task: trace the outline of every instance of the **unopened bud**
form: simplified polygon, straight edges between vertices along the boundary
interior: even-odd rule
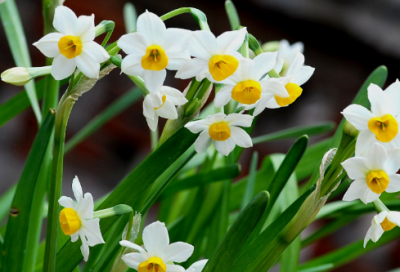
[[[359,132],[352,124],[346,121],[343,128],[343,133],[350,136],[354,138],[358,136]]]
[[[20,67],[16,67],[9,69],[5,71],[1,74],[1,78],[4,82],[18,86],[22,86],[26,84],[31,80],[37,77],[49,74],[51,73],[51,66],[47,66],[43,67],[38,67],[30,68]]]

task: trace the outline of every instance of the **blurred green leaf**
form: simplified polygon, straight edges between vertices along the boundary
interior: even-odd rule
[[[137,14],[136,10],[133,4],[128,2],[127,4],[126,2],[123,8],[124,19],[125,25],[126,33],[130,33],[136,30],[136,26]]]
[[[324,272],[333,267],[333,264],[325,264],[327,265],[323,265],[307,269],[307,268],[305,269],[301,269],[297,271],[299,272]]]
[[[230,24],[232,30],[237,30],[240,25],[240,20],[236,9],[235,6],[232,1],[228,0],[225,3],[225,8]]]
[[[9,213],[12,201],[16,190],[17,184],[13,184],[6,192],[4,192],[0,198],[0,221],[1,223],[4,219]]]
[[[241,206],[241,210],[243,210],[250,202],[253,197],[256,177],[256,171],[258,160],[258,154],[256,150],[253,154],[251,162],[250,167],[247,184],[246,185],[246,189],[243,196]]]

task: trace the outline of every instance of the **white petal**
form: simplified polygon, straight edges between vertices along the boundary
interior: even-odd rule
[[[181,242],[177,242],[169,245],[166,248],[163,255],[163,261],[168,262],[175,262],[179,263],[184,262],[193,254],[194,248],[193,246],[187,243]]]
[[[165,80],[166,76],[166,71],[165,69],[160,71],[148,70],[144,70],[143,73],[143,77],[146,88],[148,89],[150,93],[156,93],[159,91],[163,84]]]
[[[166,86],[162,86],[164,87],[161,87],[160,92],[166,95],[167,96],[167,100],[171,102],[175,105],[183,105],[187,103],[188,101],[182,93],[182,92],[174,88]]]
[[[163,118],[168,119],[173,119],[171,120],[177,119],[178,115],[177,110],[174,104],[167,100],[166,100],[162,107],[156,110],[157,115]]]
[[[74,35],[80,37],[80,40],[83,42],[93,41],[95,37],[94,15],[95,14],[90,15],[92,16],[80,16],[77,20],[77,26]]]
[[[187,50],[185,50],[185,51],[169,53],[168,58],[168,64],[166,68],[169,70],[177,70],[179,69],[185,64],[189,61],[191,60],[189,51]]]
[[[38,41],[32,44],[35,46],[43,53],[46,57],[53,58],[59,55],[60,53],[58,45],[59,41],[63,36],[62,34],[58,33],[49,33],[43,37]]]
[[[276,63],[277,53],[266,52],[257,56],[253,59],[254,63],[254,64],[251,71],[250,72],[251,75],[253,75],[259,80],[262,76],[268,72],[273,69]]]
[[[387,159],[384,167],[387,173],[388,174],[397,173],[400,168],[400,149],[395,149],[388,152],[388,157]]]
[[[192,272],[201,272],[205,266],[207,264],[208,260],[200,260],[202,261],[198,261],[192,264],[189,268],[190,269],[192,269]]]
[[[150,119],[153,120],[155,116],[155,112],[154,108],[158,107],[162,102],[162,101],[158,95],[154,94],[149,94],[145,96],[143,103],[143,114],[145,117]],[[157,103],[157,107],[156,105]]]
[[[169,60],[170,60],[170,54],[175,52],[176,53],[182,52],[187,50],[188,48],[190,39],[192,35],[192,31],[176,28],[168,28],[167,30],[166,28],[166,33],[165,38],[162,44],[162,46],[165,51],[167,55]]]
[[[316,69],[310,66],[302,66],[293,76],[291,80],[291,82],[295,83],[300,86],[307,82],[313,74],[315,70]]]
[[[364,245],[363,243],[364,248],[365,248],[368,242],[372,237],[372,234],[373,230],[371,226],[368,230],[364,239]]]
[[[107,61],[110,57],[106,50],[100,45],[97,43],[93,41],[89,42],[87,42],[83,44],[82,53],[89,57],[92,61],[99,63],[101,63]]]
[[[83,192],[82,187],[77,176],[74,177],[72,184],[72,190],[74,194],[74,196],[78,203],[82,200],[83,196]]]
[[[364,107],[359,105],[353,104],[344,109],[342,113],[348,122],[352,124],[357,130],[368,130],[368,123],[371,118],[374,118],[373,114],[368,110]]]
[[[67,35],[73,35],[77,26],[78,20],[77,16],[75,14],[72,10],[67,7],[63,6],[59,6],[55,9],[55,13],[53,23],[54,28],[60,32],[61,33]]]
[[[360,199],[364,204],[367,204],[372,202],[379,198],[380,194],[377,194],[372,191],[367,187],[361,196]]]
[[[400,190],[400,175],[396,174],[392,174],[394,175],[389,175],[389,182],[388,186],[386,190],[386,192],[390,193],[399,192]]]
[[[165,37],[166,32],[166,28],[164,23],[158,16],[153,13],[149,12],[146,9],[146,12],[142,14],[138,17],[137,24],[137,32],[143,35],[148,45],[160,45],[163,41]]]
[[[379,117],[381,117],[387,113],[391,113],[390,105],[391,107],[391,101],[390,101],[388,96],[384,93],[380,87],[372,83],[371,83],[369,87],[368,88],[368,98],[371,104],[371,110],[373,114]]]
[[[121,258],[125,263],[127,266],[136,270],[138,270],[138,265],[139,267],[140,263],[147,261],[146,260],[142,254],[138,253],[130,253],[123,255]]]
[[[164,223],[158,221],[151,224],[144,228],[142,238],[146,249],[150,256],[162,256],[162,255],[169,243],[169,237],[167,229]]]
[[[69,236],[71,236],[71,241],[72,243],[77,241],[79,238],[79,233],[77,232],[75,233]]]
[[[186,79],[190,78],[195,77],[204,69],[208,69],[208,63],[206,60],[198,58],[197,58],[186,61],[180,68],[179,68],[175,76],[177,78]]]
[[[400,101],[400,83],[398,79],[388,87],[385,91],[391,102],[392,101]],[[396,106],[398,107],[394,107],[394,115],[397,116],[399,115],[400,111],[400,107]]]
[[[230,127],[231,131],[231,137],[235,144],[239,146],[244,148],[248,148],[253,146],[251,138],[242,128],[236,127]]]
[[[207,60],[207,64],[213,55],[217,54],[218,47],[217,45],[217,41],[215,37],[212,33],[212,32],[204,30],[199,30],[201,31],[195,31],[193,34],[189,44],[189,50],[191,55],[195,57],[200,58]]]
[[[75,210],[75,204],[73,200],[69,197],[63,196],[62,195],[58,201],[58,203],[62,206],[66,208],[71,208]]]
[[[126,74],[128,75],[135,76],[140,76],[143,74],[144,70],[142,67],[141,60],[142,57],[138,55],[130,54],[131,55],[127,55],[122,61],[121,66],[121,71]]]
[[[369,170],[366,165],[367,161],[366,158],[362,157],[352,157],[354,158],[350,158],[343,162],[342,163],[343,168],[345,169],[350,179],[353,179],[351,180],[366,178],[366,175],[370,172],[370,168]]]
[[[122,36],[118,41],[118,45],[124,52],[128,54],[132,54],[140,56],[140,58],[144,56],[149,45],[147,45],[145,39],[143,35],[139,33],[130,33]]]
[[[124,247],[126,247],[139,251],[141,254],[146,255],[147,253],[142,247],[131,242],[126,240],[122,240],[121,242],[120,240],[120,245]]]
[[[398,226],[400,226],[400,212],[393,211],[389,211],[387,215],[387,219],[391,222],[397,225]]]
[[[94,204],[92,195],[89,193],[85,193],[84,197],[78,202],[77,208],[76,210],[79,215],[80,218],[87,219],[92,219],[93,217]]]
[[[156,116],[152,119],[148,118],[146,118],[146,121],[150,129],[150,130],[155,131],[156,131],[158,124],[158,115],[154,115]]]
[[[169,272],[185,272],[185,269],[182,267],[178,265],[168,264],[166,264],[167,270]]]
[[[100,219],[98,218],[94,218],[96,219],[86,220],[82,220],[82,225],[80,231],[82,231],[86,237],[89,246],[94,246],[98,244],[105,243],[102,236],[99,223]]]
[[[388,157],[387,151],[386,150],[382,145],[378,143],[374,143],[370,149],[367,156],[367,167],[371,170],[383,170],[384,168],[385,163]]]
[[[199,137],[196,139],[195,144],[195,149],[197,153],[202,153],[206,151],[208,147],[212,144],[212,140],[210,137],[208,129],[200,133]]]
[[[299,52],[297,52],[296,56],[288,69],[287,74],[288,75],[295,75],[300,69],[303,66],[304,62],[305,59],[303,54]]]
[[[279,107],[277,108],[281,107],[277,104],[275,99],[274,96],[269,95],[260,99],[256,104],[256,106],[253,113],[253,116],[256,116],[263,112],[265,108],[266,108],[268,104],[276,103],[275,104]],[[271,103],[270,100],[275,100]]]
[[[233,141],[234,140],[230,138],[224,141],[213,141],[215,147],[218,152],[225,156],[228,156],[231,151],[235,148],[235,142]]]
[[[215,107],[222,107],[229,103],[232,97],[232,95],[231,93],[234,86],[230,85],[226,85],[228,86],[225,86],[221,89],[218,92],[215,97],[214,102]]]
[[[261,85],[263,89],[263,91],[276,95],[280,97],[289,97],[289,95],[284,83],[282,80],[274,79],[268,78],[270,79],[265,79],[260,82]]]
[[[374,216],[373,221],[371,221],[376,223],[373,225],[377,225],[376,226],[383,222],[388,214],[388,212],[387,211],[383,211],[378,214],[379,215]]]
[[[356,144],[355,155],[358,156],[367,156],[369,149],[372,145],[373,143],[377,141],[374,134],[370,131],[368,130],[364,130],[366,131],[360,131],[359,135],[357,139]]]
[[[243,114],[233,113],[226,116],[225,121],[230,125],[228,126],[233,126],[250,127],[254,118],[253,116],[247,114]]]
[[[76,67],[76,59],[67,59],[64,55],[60,54],[54,58],[52,65],[51,73],[53,77],[57,80],[61,80],[66,78],[70,76],[74,71]]]
[[[360,198],[362,194],[365,190],[366,188],[369,189],[366,183],[365,179],[357,179],[351,183],[343,198],[343,201],[352,201]]]
[[[380,226],[373,228],[373,230],[371,234],[371,239],[373,242],[377,242],[380,238],[384,232],[383,228]]]
[[[100,65],[98,62],[93,61],[89,55],[83,54],[81,54],[75,58],[76,60],[76,64],[79,70],[86,76],[90,78],[97,78],[99,77]]]
[[[247,32],[247,28],[241,28],[240,30],[228,31],[223,33],[216,38],[217,43],[218,47],[218,52],[221,54],[229,54],[229,53],[237,51],[243,43]]]
[[[89,247],[86,243],[85,241],[84,243],[82,239],[82,244],[80,248],[81,250],[81,252],[84,258],[85,263],[86,262],[88,261],[89,253]]]
[[[275,71],[279,74],[282,70],[284,64],[284,60],[283,59],[278,57],[276,64],[274,68]]]
[[[198,121],[193,121],[186,124],[185,127],[191,131],[192,133],[196,133],[195,134],[205,130],[209,131],[208,130],[210,125],[204,120],[196,120]]]

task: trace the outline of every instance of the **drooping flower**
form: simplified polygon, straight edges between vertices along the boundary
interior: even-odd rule
[[[250,127],[253,120],[253,116],[244,114],[238,114],[234,113],[227,115],[220,113],[208,116],[206,119],[190,122],[184,126],[193,133],[197,133],[201,132],[195,143],[195,150],[199,153],[204,152],[213,142],[217,151],[223,155],[227,156],[235,147],[237,145],[246,148],[253,146],[250,136],[240,127]]]
[[[400,136],[399,132],[400,114],[400,108],[398,104],[400,100],[400,82],[397,80],[384,91],[378,86],[371,83],[368,89],[368,98],[371,104],[371,111],[359,105],[353,104],[344,109],[342,113],[345,117],[347,121],[351,123],[354,127],[360,131],[356,144],[356,154],[357,156],[367,152],[368,148],[375,142],[379,142],[388,150],[400,147]]]
[[[131,268],[135,269],[139,272],[185,272],[184,268],[178,265],[173,264],[172,262],[180,263],[185,261],[192,255],[194,248],[192,245],[182,242],[177,242],[170,244],[168,231],[164,223],[157,221],[144,228],[143,233],[143,241],[145,249],[138,245],[126,240],[120,242],[121,246],[133,249],[139,252],[129,253],[122,256],[122,260]]]
[[[54,28],[60,33],[52,33],[48,34],[33,44],[47,57],[54,58],[51,73],[56,80],[60,80],[66,78],[72,74],[76,67],[85,75],[90,78],[99,78],[100,63],[107,61],[109,56],[106,50],[94,41],[95,36],[94,15],[88,16],[81,16],[78,18],[72,10],[64,6],[60,6],[56,8],[53,23]]]
[[[227,31],[216,38],[210,31],[203,30],[194,32],[189,46],[190,54],[195,57],[180,67],[176,75],[177,78],[186,79],[196,77],[197,82],[207,77],[212,82],[219,82],[224,80],[231,76],[237,69],[239,65],[239,61],[242,57],[240,53],[237,51],[243,43],[246,33],[246,28],[241,28],[243,29],[232,31]]]
[[[201,272],[205,266],[207,264],[208,260],[200,260],[202,261],[198,261],[192,264],[186,271],[187,272]]]
[[[191,31],[175,28],[166,28],[164,22],[158,16],[153,13],[147,11],[138,17],[137,24],[137,32],[124,35],[118,40],[118,45],[124,52],[128,54],[123,60],[121,66],[122,72],[132,76],[142,76],[147,85],[156,85],[165,80],[166,74],[166,69],[171,70],[177,70],[184,63],[190,59],[190,55],[187,49],[189,40],[191,36]]]
[[[284,88],[280,88],[280,84],[276,87],[276,81],[271,82],[268,77],[264,77],[275,65],[277,53],[263,53],[252,59],[241,59],[238,68],[235,73],[223,82],[225,85],[216,95],[214,102],[216,107],[221,107],[227,104],[232,99],[233,99],[240,103],[239,107],[244,106],[248,110],[256,107],[254,114],[255,116],[265,108],[260,108],[264,103],[256,103],[263,99],[266,100],[271,99],[275,94],[284,97],[288,97],[288,91]]]
[[[282,76],[282,77],[287,75],[288,69],[289,68],[296,57],[298,52],[303,53],[304,49],[304,46],[302,42],[297,42],[291,45],[289,43],[287,40],[281,40],[279,43],[278,53],[276,66],[275,66],[274,70]]]
[[[88,193],[83,194],[81,185],[77,177],[75,177],[72,184],[72,188],[76,201],[73,201],[70,197],[62,196],[58,201],[60,205],[64,207],[60,213],[59,219],[61,228],[64,234],[71,236],[71,242],[76,242],[80,236],[82,243],[80,248],[85,261],[87,261],[89,256],[89,246],[94,246],[105,242],[102,237],[99,223],[100,219],[98,218],[93,219],[94,204],[92,195]]]
[[[376,215],[375,215],[371,222],[371,225],[366,234],[364,241],[364,248],[365,248],[369,240],[371,240],[376,243],[380,238],[385,231],[389,231],[391,230],[396,226],[400,226],[400,212],[390,211],[383,211]]]
[[[365,204],[375,201],[384,191],[391,193],[400,191],[400,175],[396,174],[400,167],[400,149],[398,149],[387,152],[385,148],[380,143],[374,143],[366,156],[353,157],[343,162],[342,165],[350,179],[354,180],[348,189],[343,198],[344,201],[352,201],[359,198]]]
[[[151,93],[146,96],[143,103],[143,113],[146,118],[147,123],[149,127],[152,131],[156,130],[158,123],[158,117],[169,119],[176,119],[178,116],[176,106],[184,105],[187,101],[183,94],[177,89],[166,86],[162,86],[157,93]]]
[[[279,78],[269,78],[269,84],[275,89],[280,89],[279,93],[287,92],[290,96],[283,96],[275,94],[271,99],[263,99],[259,101],[259,108],[261,109],[268,108],[273,109],[287,106],[291,104],[301,95],[303,90],[300,86],[307,82],[314,72],[315,68],[308,66],[304,66],[304,55],[298,52],[295,58],[292,63],[288,69],[286,76]]]

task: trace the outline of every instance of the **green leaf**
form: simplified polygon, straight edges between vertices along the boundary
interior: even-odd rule
[[[325,264],[327,265],[323,265],[311,268],[301,269],[297,271],[299,272],[324,272],[331,268],[333,268],[333,264]]]
[[[182,7],[182,8],[177,9],[170,12],[160,17],[163,21],[184,13],[190,13],[199,25],[202,30],[210,30],[207,22],[207,18],[205,14],[202,11],[195,8],[186,7]]]
[[[230,227],[223,240],[212,257],[211,257],[203,271],[205,272],[218,271],[224,272],[231,271],[231,267],[239,254],[242,248],[261,218],[268,204],[269,196],[267,192],[260,192],[245,208],[239,215],[231,227]]]
[[[232,30],[237,30],[240,25],[240,20],[236,9],[232,1],[228,0],[225,3],[225,8],[230,24]]]
[[[136,10],[133,4],[131,3],[125,3],[124,7],[123,8],[124,19],[125,25],[126,33],[130,33],[136,30],[136,26],[137,14]]]
[[[257,137],[252,139],[253,145],[270,141],[285,139],[292,138],[297,138],[303,135],[309,135],[307,136],[317,135],[331,131],[335,128],[335,124],[332,122],[326,122],[315,125],[309,126],[300,126],[287,129],[283,130],[273,133],[262,136]]]
[[[98,209],[102,209],[112,207],[118,204],[125,204],[131,206],[135,211],[140,211],[147,196],[147,192],[158,177],[178,158],[192,145],[198,135],[190,133],[186,128],[182,128],[174,134],[161,146],[146,159],[137,167],[122,181],[99,207]],[[82,259],[82,255],[79,248],[79,243],[71,243],[69,240],[57,254],[56,272],[70,272]],[[102,219],[100,222],[102,233],[107,232],[113,224],[115,220],[111,219]]]
[[[0,16],[6,35],[16,66],[23,67],[31,67],[31,62],[28,47],[23,28],[19,14],[14,0],[8,0],[0,5]],[[35,85],[33,81],[29,81],[25,86],[27,95],[31,104],[37,120],[39,124],[41,121],[41,113],[38,102],[35,89]]]
[[[14,184],[0,197],[0,221],[1,223],[8,214],[9,213],[13,198],[16,190],[17,184]]]
[[[250,202],[254,194],[254,190],[256,178],[256,169],[258,161],[258,154],[256,150],[253,154],[250,167],[248,180],[246,185],[246,189],[243,196],[241,206],[241,210],[243,210]]]
[[[46,151],[48,143],[53,131],[55,118],[53,114],[48,114],[43,123],[36,137],[24,168],[15,193],[10,214],[8,221],[4,247],[3,248],[2,269],[5,271],[22,271],[25,259],[25,248],[27,244],[29,223],[32,210],[33,195],[41,167]]]

